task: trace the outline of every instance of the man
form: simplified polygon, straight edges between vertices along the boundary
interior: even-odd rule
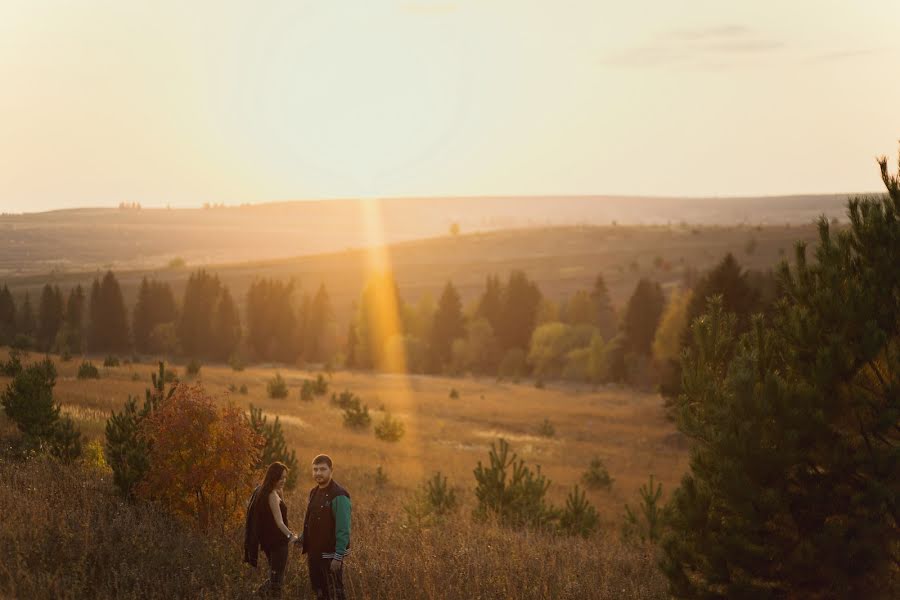
[[[349,493],[332,479],[333,463],[329,456],[323,454],[315,457],[312,464],[313,477],[317,485],[310,492],[304,523],[302,542],[303,553],[308,554],[309,577],[317,600],[345,600],[342,573],[343,560],[350,551],[350,538],[351,506]]]

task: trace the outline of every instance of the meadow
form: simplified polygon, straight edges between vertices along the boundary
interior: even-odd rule
[[[300,382],[315,372],[263,365],[237,372],[222,366],[204,365],[196,378],[184,381],[201,384],[221,401],[261,407],[271,420],[277,414],[303,471],[317,452],[328,452],[336,462],[335,478],[350,489],[354,500],[354,555],[347,572],[355,598],[627,598],[664,597],[665,585],[651,549],[623,543],[619,538],[625,502],[636,503],[638,488],[652,472],[669,492],[687,466],[687,447],[665,415],[659,395],[620,388],[548,384],[540,390],[533,383],[347,372],[333,373],[329,392],[350,389],[369,405],[375,423],[386,410],[404,422],[407,434],[396,444],[379,440],[370,431],[356,432],[343,427],[340,411],[324,396],[307,403],[299,399]],[[106,470],[86,466],[69,470],[37,459],[24,466],[3,462],[0,475],[4,482],[0,508],[6,516],[2,530],[5,568],[0,571],[0,592],[19,597],[80,597],[89,589],[98,597],[242,597],[262,576],[240,565],[240,531],[206,540],[144,505],[131,506],[116,499]],[[487,461],[490,444],[503,436],[517,453],[553,480],[547,496],[559,506],[595,456],[604,462],[614,480],[611,490],[588,490],[588,498],[601,515],[600,531],[587,539],[507,529],[471,520],[475,464]],[[75,378],[79,357],[59,363],[55,397],[89,440],[102,440],[105,421],[111,410],[119,410],[129,394],[142,396],[156,365],[147,362],[102,369],[98,381]],[[460,496],[462,507],[445,525],[422,530],[409,525],[403,508],[418,485],[435,471],[441,471]],[[302,471],[299,486],[286,497],[294,519],[300,519],[310,478]],[[305,566],[292,560],[287,594],[306,593]],[[269,399],[265,383],[278,371],[291,387],[287,399]],[[554,426],[552,438],[540,433],[545,418]],[[38,518],[21,509],[32,504],[42,507]],[[247,393],[228,391],[246,385]]]

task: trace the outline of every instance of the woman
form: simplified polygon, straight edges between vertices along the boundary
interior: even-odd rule
[[[282,498],[283,489],[287,478],[287,468],[282,462],[274,462],[268,467],[262,484],[255,489],[250,501],[247,514],[247,528],[245,540],[245,560],[256,566],[256,547],[261,546],[267,558],[270,571],[269,578],[260,589],[276,597],[280,596],[288,554],[288,544],[299,539],[288,528],[287,507]]]

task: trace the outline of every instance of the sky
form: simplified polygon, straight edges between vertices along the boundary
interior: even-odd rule
[[[686,196],[722,196],[881,191],[875,157],[896,157],[900,135],[900,37],[900,3],[895,0],[656,0],[606,1],[408,0],[177,1],[3,0],[0,4],[0,211],[14,212],[138,202],[147,207],[354,197],[591,194]]]

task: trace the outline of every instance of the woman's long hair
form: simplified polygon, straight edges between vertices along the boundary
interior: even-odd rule
[[[281,462],[272,462],[267,469],[261,488],[257,496],[257,499],[263,498],[265,502],[268,502],[269,495],[274,490],[277,483],[281,478],[283,474],[287,471],[287,466]]]

